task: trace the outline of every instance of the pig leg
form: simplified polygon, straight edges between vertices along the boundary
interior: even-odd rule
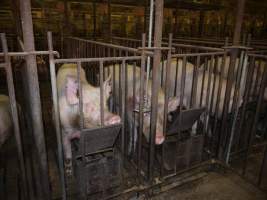
[[[71,140],[75,139],[79,139],[80,137],[80,132],[78,131],[72,132],[68,131],[64,133],[63,140],[63,145],[65,156],[65,170],[67,175],[70,176],[72,175],[72,155],[71,144]]]

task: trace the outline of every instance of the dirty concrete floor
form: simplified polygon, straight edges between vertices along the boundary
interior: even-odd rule
[[[232,173],[228,172],[223,174],[213,172],[209,172],[208,175],[203,178],[192,183],[188,183],[164,193],[156,195],[156,196],[149,199],[156,200],[267,200],[267,195],[249,183],[245,181],[238,176]]]

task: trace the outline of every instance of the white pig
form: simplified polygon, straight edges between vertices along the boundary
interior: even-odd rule
[[[4,95],[0,95],[0,148],[10,136],[12,133],[13,124],[12,122],[10,106],[9,101],[9,97]]]
[[[66,160],[70,161],[72,157],[71,148],[71,140],[76,138],[80,138],[79,119],[80,119],[79,108],[78,84],[77,71],[77,64],[64,64],[59,68],[57,75],[57,85],[59,102],[59,106],[60,118],[63,134],[63,144],[65,156]],[[82,68],[80,76],[82,88],[83,106],[84,124],[85,128],[90,128],[97,127],[101,125],[100,114],[100,87],[94,87],[87,82],[84,70]],[[120,117],[108,111],[106,101],[110,94],[111,90],[110,83],[110,78],[104,82],[104,125],[109,125],[113,124],[120,123]]]
[[[135,99],[135,105],[133,105],[133,89],[134,83],[133,85],[134,73],[134,66],[129,64],[126,65],[127,77],[127,98],[126,96],[127,106],[126,110],[127,114],[127,119],[130,126],[130,130],[132,130],[133,122],[133,117],[132,115],[134,110],[139,108],[139,103],[141,98],[145,98],[140,96],[140,77],[141,79],[140,73],[141,71],[139,67],[136,67],[136,77],[135,86],[136,90]],[[158,111],[156,129],[155,145],[159,145],[163,143],[165,139],[165,135],[163,132],[164,109],[165,95],[161,87],[158,93]],[[120,91],[119,79],[120,65],[116,64],[117,65],[112,65],[105,68],[105,75],[107,75],[109,70],[112,75],[113,79],[115,79],[115,90],[116,96],[115,96],[117,107],[119,107],[118,102],[119,104],[119,89]],[[150,135],[151,112],[144,113],[143,128],[143,133],[147,141],[149,141]],[[178,107],[178,102],[177,98],[171,98],[168,103],[168,112],[174,111]],[[151,80],[148,81],[147,102],[147,108],[151,108],[152,84]],[[138,115],[135,111],[136,123],[134,128],[135,132],[133,133],[134,145],[136,144],[137,135],[138,119]],[[130,146],[129,151],[136,149]],[[113,73],[113,67],[115,67],[115,76]],[[130,143],[131,145],[131,140]]]

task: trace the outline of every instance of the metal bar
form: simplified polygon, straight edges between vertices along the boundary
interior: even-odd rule
[[[103,67],[103,61],[100,61],[100,114],[101,122],[101,126],[104,126],[104,94],[103,81],[104,83],[103,76],[103,72],[104,74]]]
[[[264,169],[266,172],[267,160],[267,146],[266,144],[264,153],[263,155],[263,159],[262,159],[260,172],[257,183],[258,183],[259,186],[261,186],[262,180],[264,173]]]
[[[199,72],[200,60],[200,56],[198,56],[196,62],[196,64],[194,66],[193,78],[192,89],[191,88],[192,92],[190,103],[190,107],[194,106],[193,107],[197,106],[196,105],[196,102],[197,88]]]
[[[170,71],[170,66],[172,63],[171,50],[169,49],[167,57],[166,67],[165,84],[164,92],[165,92],[164,106],[164,110],[163,127],[163,131],[164,137],[166,137],[167,121],[168,107],[169,91],[170,79],[169,81]],[[164,153],[164,147],[162,147],[161,158],[161,175],[163,175],[163,171]],[[171,47],[172,43],[172,34],[169,34],[169,47]],[[163,81],[164,65],[162,65],[162,71],[161,69],[162,77],[161,79],[163,83]],[[163,145],[165,145],[164,143]],[[176,163],[175,164],[176,166]]]
[[[126,68],[125,60],[122,61],[121,70],[121,103],[121,111],[122,125],[122,129],[121,142],[122,154],[125,155],[125,142],[126,122],[126,114],[125,110],[126,100],[126,74],[125,76]],[[124,158],[123,160],[122,167],[124,163]]]
[[[26,51],[22,52],[8,52],[7,55],[10,56],[20,56],[35,55],[49,55],[49,51]],[[58,57],[60,57],[59,54],[59,52],[55,51],[51,52]],[[4,53],[0,53],[0,56],[5,56]]]
[[[213,52],[197,53],[187,53],[183,54],[185,53],[179,54],[173,54],[172,57],[174,58],[178,57],[176,58],[181,58],[186,55],[188,57],[194,57],[201,56],[201,57],[214,55],[215,56],[222,56],[224,55],[224,51],[220,51],[222,52]]]
[[[83,62],[81,63],[86,62],[97,62],[101,61],[105,62],[112,61],[121,61],[125,60],[129,61],[140,60],[141,58],[141,56],[131,56],[129,57],[112,57],[96,58],[79,58],[63,59],[55,59],[55,63],[72,63]]]
[[[241,78],[244,76],[246,76],[246,72],[244,68],[243,70],[243,66],[247,65],[245,57],[244,52],[242,52],[241,58],[244,58],[241,60],[240,58],[240,62],[243,62],[242,60],[244,59],[244,63],[243,63],[240,65],[237,73],[238,75],[236,83],[236,85],[239,85],[239,87],[237,87],[235,93],[236,91],[236,96],[237,100],[235,104],[237,105],[233,106],[235,105],[231,106],[234,108],[234,117],[233,124],[232,124],[230,137],[228,147],[226,154],[226,163],[229,164],[231,149],[232,148],[232,144],[234,137],[235,130],[237,122],[239,107],[240,102],[242,97],[240,91],[241,86],[242,88],[241,82]]]
[[[241,112],[241,115],[240,124],[237,130],[239,135],[242,133],[244,121],[245,120],[245,116],[246,106],[249,100],[249,96],[252,82],[252,77],[253,68],[255,61],[255,57],[251,57],[253,58],[249,60],[249,66],[246,79],[247,80],[245,86],[246,84],[246,88],[243,100],[243,104]],[[240,140],[238,145],[240,145],[241,141]]]
[[[64,173],[64,162],[63,153],[62,138],[60,126],[59,107],[56,80],[56,74],[55,67],[53,50],[52,37],[52,33],[48,32],[47,36],[49,52],[51,52],[49,55],[50,75],[51,80],[52,96],[53,104],[54,116],[56,132],[57,140],[58,159],[60,176],[62,193],[62,200],[66,200],[65,178]]]
[[[155,148],[155,138],[156,130],[157,118],[158,96],[158,92],[160,87],[159,82],[159,68],[161,55],[161,51],[158,49],[156,49],[154,55],[153,66],[153,70],[152,85],[151,116],[150,138],[149,157],[149,164],[148,177],[151,182],[153,175],[154,164]],[[155,20],[154,41],[154,46],[157,47],[161,47],[162,36],[163,18],[163,12],[164,4],[163,0],[156,0],[155,3]]]
[[[143,124],[143,119],[144,103],[144,99],[143,97],[145,93],[144,90],[145,89],[144,87],[145,65],[146,59],[145,55],[144,50],[142,50],[141,62],[141,66],[140,83],[139,94],[140,92],[139,100],[140,98],[139,105],[139,122],[138,141],[138,160],[137,167],[138,165],[137,171],[138,175],[138,179],[140,182],[141,169],[141,165],[142,147],[142,142]],[[142,46],[145,46],[146,40],[146,35],[144,34],[142,34]],[[136,96],[134,96],[134,101],[135,103]],[[135,74],[134,75],[135,77]],[[135,104],[134,105],[135,107]]]
[[[68,37],[75,40],[76,40],[90,43],[96,45],[109,47],[114,49],[123,50],[135,53],[139,53],[140,55],[141,51],[135,48],[127,47],[119,45],[107,43],[103,43],[103,42],[96,41],[85,39],[83,39],[75,37]],[[148,51],[146,51],[147,54],[152,55],[153,55],[153,53]]]
[[[77,62],[77,75],[78,83],[79,99],[79,107],[80,123],[79,121],[80,125],[80,130],[83,130],[84,126],[84,120],[83,105],[83,92],[82,88],[83,86],[81,80],[81,62]]]
[[[240,41],[241,30],[242,26],[243,19],[245,7],[245,4],[246,0],[241,0],[237,1],[237,11],[236,16],[235,27],[233,39],[233,43],[234,45],[238,45]]]
[[[24,198],[29,198],[29,190],[26,178],[26,171],[24,159],[23,150],[21,139],[21,135],[18,114],[16,99],[15,93],[13,76],[11,66],[11,62],[10,58],[7,53],[8,53],[8,48],[6,39],[5,34],[1,33],[1,36],[2,48],[5,54],[5,58],[6,66],[5,64],[6,73],[6,77],[7,81],[9,98],[10,102],[9,102],[13,121],[14,131],[16,142],[17,149],[18,153],[18,157],[22,181],[23,193]]]
[[[245,175],[247,166],[248,159],[249,153],[251,150],[251,148],[255,135],[254,135],[257,128],[257,124],[260,113],[262,103],[263,103],[264,94],[266,86],[267,78],[267,64],[265,64],[264,73],[263,71],[263,76],[260,88],[260,92],[257,103],[256,112],[254,118],[252,129],[251,129],[249,138],[248,145],[247,143],[248,148],[246,152],[246,155],[243,168],[243,175]]]
[[[235,62],[237,58],[238,51],[237,49],[233,49],[232,53],[231,51],[230,62],[226,86],[225,96],[223,104],[222,120],[221,131],[220,129],[220,134],[223,134],[225,130],[226,122],[229,109],[229,104],[231,96],[232,87],[234,79],[234,76]],[[219,145],[222,145],[223,147],[227,140],[227,137],[223,137],[224,140],[219,142]],[[224,156],[223,155],[225,152],[219,152],[220,156]],[[222,149],[222,151],[226,150],[224,149]],[[224,143],[221,143],[222,141]]]
[[[37,68],[36,59],[34,55],[28,55],[26,58],[27,67],[26,70],[28,84],[29,94],[28,98],[30,107],[31,109],[29,110],[32,123],[34,139],[38,157],[37,163],[39,164],[39,168],[40,182],[42,186],[42,194],[39,194],[39,199],[43,199],[47,200],[51,199],[51,196],[49,184],[48,168],[47,161],[47,156],[45,142],[43,124],[41,106],[40,98],[40,94],[38,80]],[[26,51],[35,51],[34,41],[33,26],[31,12],[31,0],[20,0],[20,4],[21,18],[23,33],[23,39]]]
[[[218,115],[220,104],[221,98],[222,84],[224,80],[223,76],[221,75],[224,74],[226,62],[225,62],[227,54],[226,52],[225,52],[220,68],[221,74],[219,78],[219,83],[218,87],[217,98],[215,108],[215,113],[214,111],[215,116],[214,129],[213,134],[217,133],[216,132],[216,130],[218,122]],[[218,155],[220,150],[220,143],[221,137],[221,133],[219,132],[218,138],[218,142],[215,154]]]

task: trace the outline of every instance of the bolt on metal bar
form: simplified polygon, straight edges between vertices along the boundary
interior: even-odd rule
[[[57,142],[58,158],[60,177],[61,181],[62,197],[63,200],[66,200],[66,191],[65,187],[66,183],[65,184],[64,165],[63,151],[62,138],[60,124],[59,109],[58,98],[56,80],[56,76],[54,59],[52,39],[52,34],[53,33],[49,32],[47,34],[48,46],[50,54],[49,55],[50,75],[51,81],[52,95],[54,114],[55,126],[56,130]]]
[[[1,37],[2,47],[5,55],[5,59],[6,65],[5,64],[6,74],[8,87],[10,110],[11,108],[11,113],[13,121],[14,130],[16,141],[17,148],[19,161],[21,175],[23,184],[22,183],[24,197],[27,199],[29,195],[28,192],[28,186],[26,178],[26,171],[24,159],[22,142],[21,141],[20,129],[18,112],[14,86],[13,76],[11,67],[11,63],[10,58],[8,55],[8,48],[5,34],[1,32]]]

